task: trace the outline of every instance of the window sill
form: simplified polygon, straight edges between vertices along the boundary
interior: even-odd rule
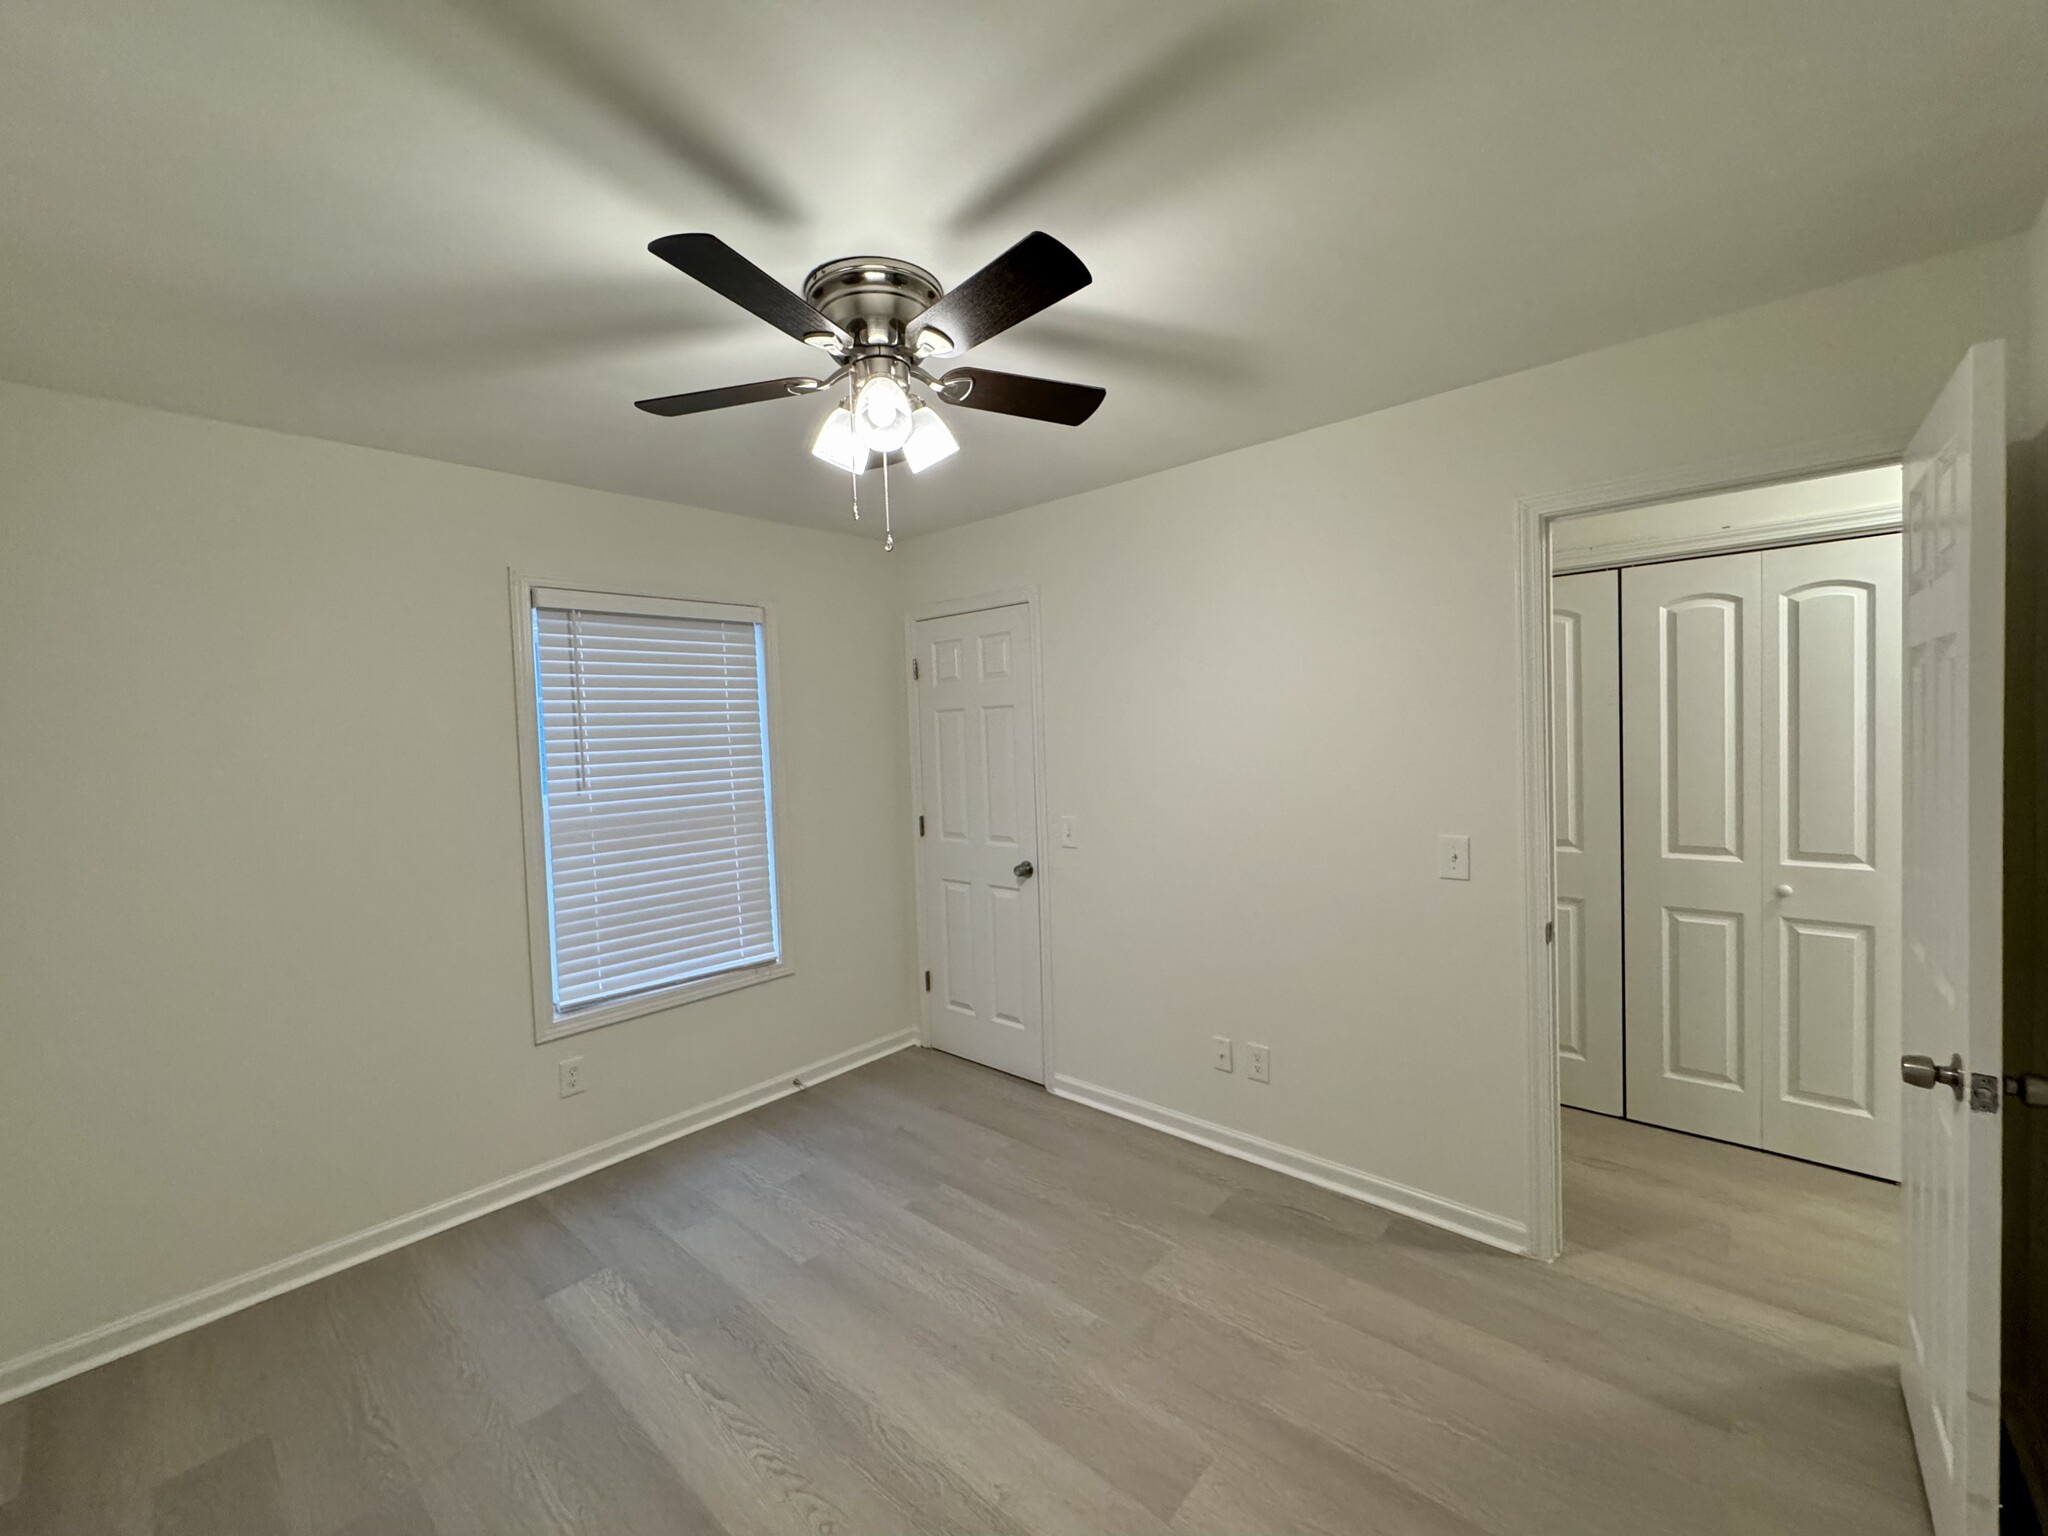
[[[794,971],[786,960],[726,973],[584,1009],[565,1016],[554,1016],[550,1010],[536,1016],[536,1046],[645,1015],[666,1011],[786,976]]]

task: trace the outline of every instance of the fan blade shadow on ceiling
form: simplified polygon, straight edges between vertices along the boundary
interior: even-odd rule
[[[579,159],[668,199],[680,189],[657,169],[685,170],[760,220],[793,224],[801,213],[785,190],[725,132],[689,107],[684,85],[661,77],[657,48],[638,50],[600,29],[578,0],[371,0],[342,2],[339,9],[350,18],[370,17],[380,34],[464,89],[517,120],[522,128],[549,136]],[[657,175],[641,179],[620,161],[621,147],[651,158]],[[534,76],[562,100],[552,104],[535,96]]]
[[[953,212],[947,223],[956,233],[971,230],[1011,216],[1058,182],[1116,154],[1162,122],[1211,109],[1220,91],[1258,69],[1301,31],[1302,11],[1258,4],[1217,17],[1125,76],[1106,96],[1014,162]]]
[[[319,334],[328,344],[341,343],[357,356],[408,371],[425,366],[437,370],[497,370],[570,365],[642,356],[713,336],[731,336],[751,331],[744,317],[710,319],[686,313],[656,280],[543,280],[482,283],[455,288],[424,288],[357,295],[348,305],[312,300],[298,303],[268,322],[286,330]]]
[[[1041,354],[1065,364],[1098,365],[1175,379],[1240,382],[1256,373],[1247,365],[1248,347],[1227,337],[1167,323],[1096,313],[1062,313],[1042,315],[1015,333],[1008,346],[1023,354]]]

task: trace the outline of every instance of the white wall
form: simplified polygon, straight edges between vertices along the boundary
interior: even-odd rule
[[[1523,935],[1542,915],[1523,911],[1515,609],[1517,499],[1811,440],[1879,432],[1904,440],[1970,342],[2025,330],[2024,244],[2016,238],[912,542],[904,548],[905,601],[916,605],[1033,583],[1043,598],[1048,813],[1078,817],[1079,849],[1048,850],[1056,1072],[1317,1155],[1515,1224],[1528,1216]],[[1205,1041],[1216,1032],[1273,1046],[1271,1086],[1212,1071]],[[1474,879],[1467,885],[1434,879],[1434,834],[1470,833]]]
[[[907,769],[896,658],[901,620],[877,543],[24,388],[0,385],[0,1267],[0,1362],[899,1030],[913,1023],[900,806]],[[785,914],[797,975],[536,1049],[532,1043],[507,567],[572,583],[621,583],[772,604],[780,648]],[[558,1100],[556,1058],[584,1055],[589,1091]]]

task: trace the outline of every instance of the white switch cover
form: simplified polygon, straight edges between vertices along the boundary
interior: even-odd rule
[[[1247,1042],[1248,1058],[1248,1077],[1251,1081],[1259,1083],[1270,1083],[1270,1052],[1266,1045]]]
[[[1063,816],[1060,820],[1058,843],[1061,848],[1073,849],[1078,847],[1076,828],[1076,818],[1072,816]]]
[[[1216,1036],[1212,1038],[1213,1054],[1213,1064],[1216,1070],[1226,1073],[1234,1073],[1233,1043],[1230,1037]]]
[[[1465,881],[1470,879],[1470,837],[1465,835],[1440,834],[1438,841],[1438,874],[1440,879]]]

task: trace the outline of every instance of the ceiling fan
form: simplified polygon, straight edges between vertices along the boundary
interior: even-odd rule
[[[857,517],[859,475],[881,465],[886,508],[887,466],[901,462],[915,474],[956,452],[958,443],[930,402],[1074,426],[1086,421],[1105,398],[1105,389],[971,367],[957,367],[935,377],[926,364],[961,354],[1088,285],[1092,275],[1071,250],[1048,234],[1033,232],[948,293],[929,271],[893,258],[853,257],[830,261],[810,272],[800,297],[713,235],[688,232],[652,241],[650,252],[791,336],[825,352],[838,366],[824,377],[799,376],[641,400],[637,408],[660,416],[679,416],[744,404],[816,394],[844,382],[847,397],[826,417],[812,443],[812,454],[854,476]]]

